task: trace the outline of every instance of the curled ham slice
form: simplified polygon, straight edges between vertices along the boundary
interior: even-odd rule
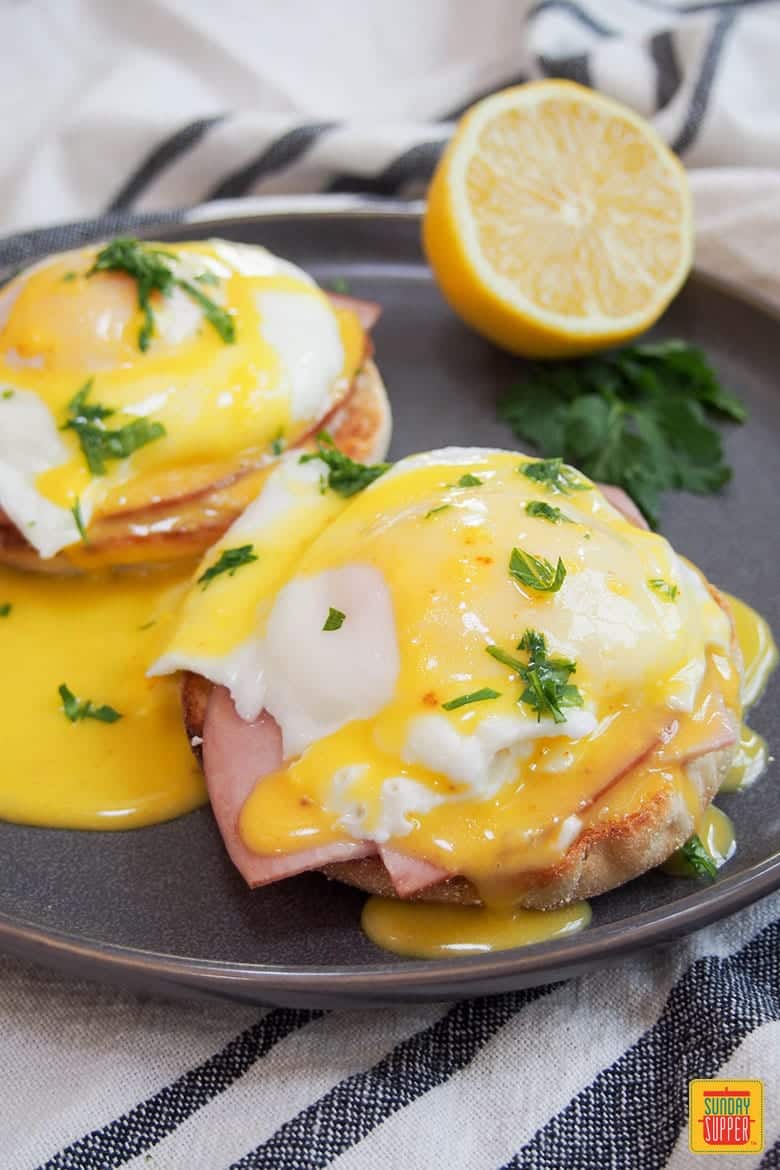
[[[449,872],[424,860],[408,856],[387,847],[380,847],[380,855],[394,888],[399,897],[408,897],[426,888],[452,876]]]
[[[643,529],[648,529],[649,526],[638,507],[623,489],[613,485],[605,484],[597,484],[602,493],[613,507],[618,511],[630,522]]]
[[[253,723],[244,722],[236,712],[228,691],[222,687],[215,687],[209,698],[203,732],[203,761],[209,795],[214,815],[231,859],[250,887],[260,886],[335,862],[353,860],[377,853],[373,842],[337,842],[316,848],[278,855],[258,855],[249,850],[239,836],[238,821],[241,808],[258,781],[283,765],[281,732],[274,719],[265,712]]]
[[[685,764],[712,752],[722,750],[735,744],[739,738],[740,728],[735,714],[727,708],[722,696],[716,692],[712,692],[707,698],[701,714],[689,724],[685,734],[676,744],[675,727],[663,747],[663,762]]]
[[[352,311],[357,317],[366,333],[371,330],[381,315],[382,309],[381,305],[375,302],[364,300],[341,294],[326,293],[334,307]]]

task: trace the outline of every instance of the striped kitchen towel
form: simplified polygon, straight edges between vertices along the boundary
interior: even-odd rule
[[[0,243],[0,265],[20,264],[42,245],[64,247],[91,233],[101,214],[106,235],[207,200],[307,192],[356,192],[405,198],[421,194],[459,111],[485,92],[535,76],[564,76],[598,87],[648,116],[692,169],[700,265],[780,303],[780,4],[769,0],[438,0],[287,0],[283,5],[197,0],[6,0],[2,7],[0,214],[10,236]],[[567,983],[457,1004],[345,1014],[207,1003],[167,1003],[73,980],[10,960],[0,961],[0,1170],[239,1170],[418,1170],[694,1170],[700,1160],[687,1149],[687,1083],[694,1076],[764,1079],[766,1148],[752,1170],[780,1170],[780,899],[772,898],[669,949]],[[751,1158],[719,1157],[716,1166],[751,1166]]]

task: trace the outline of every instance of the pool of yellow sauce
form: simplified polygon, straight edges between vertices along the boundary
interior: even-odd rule
[[[373,896],[366,901],[361,920],[362,929],[372,941],[383,948],[407,957],[424,958],[440,958],[485,953],[544,942],[580,931],[590,924],[591,912],[587,902],[578,902],[553,910],[544,911],[407,902]]]
[[[0,679],[0,716],[2,731],[2,767],[0,771],[0,819],[35,825],[79,829],[125,829],[163,821],[193,809],[205,801],[205,786],[184,734],[176,679],[147,679],[144,673],[166,639],[190,570],[102,574],[76,578],[50,577],[0,569],[0,605],[11,609],[0,621],[0,652],[4,666]],[[114,724],[91,719],[69,722],[57,689],[64,682],[77,698],[111,706],[123,716]]]

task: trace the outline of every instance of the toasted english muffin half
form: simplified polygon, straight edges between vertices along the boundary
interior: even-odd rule
[[[552,867],[523,875],[513,886],[513,896],[518,907],[543,910],[603,894],[662,864],[692,835],[697,821],[717,794],[733,762],[736,744],[705,753],[684,767],[691,785],[685,802],[673,785],[658,792],[650,802],[626,815],[610,819],[587,829]],[[379,855],[326,864],[320,871],[328,878],[338,880],[370,894],[400,898],[389,872]],[[184,723],[197,760],[202,764],[202,744],[206,712],[213,684],[200,676],[187,672],[182,677],[181,692]],[[482,904],[476,886],[463,876],[453,876],[406,896],[407,900],[476,906]]]

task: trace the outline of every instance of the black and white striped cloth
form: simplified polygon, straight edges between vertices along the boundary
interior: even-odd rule
[[[565,76],[602,89],[648,115],[692,169],[700,266],[780,304],[780,4],[771,0],[404,0],[290,0],[276,4],[197,0],[5,0],[1,15],[0,217],[13,236],[0,243],[0,264],[22,263],[34,247],[73,244],[90,227],[31,231],[41,225],[113,213],[106,226],[215,199],[327,191],[410,198],[422,193],[457,114],[477,96],[530,77]],[[0,959],[0,1170],[321,1170],[418,1170],[693,1170],[686,1125],[688,1079],[705,1076],[764,1078],[767,1146],[753,1170],[780,1170],[780,901],[774,897],[663,952],[570,982],[479,1001],[348,1014],[163,1003],[75,981]],[[717,1165],[746,1167],[749,1159],[720,1157]]]

